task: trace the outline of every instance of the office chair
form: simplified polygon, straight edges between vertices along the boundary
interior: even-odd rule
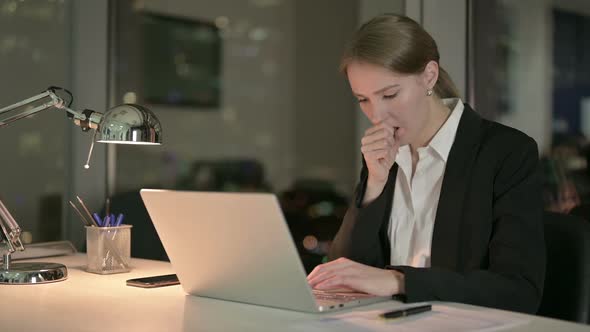
[[[337,192],[332,183],[322,180],[306,179],[297,181],[288,189],[280,194],[281,207],[305,269],[307,273],[311,272],[315,267],[323,262],[332,240],[339,229],[348,206],[348,199]],[[303,242],[310,237],[317,241],[315,245],[307,246]]]
[[[139,193],[139,189],[116,193],[112,198],[111,196],[111,205],[110,210],[116,215],[123,212],[125,216],[123,223],[133,225],[131,232],[131,256],[135,258],[140,258],[165,261],[169,261],[168,257],[143,202]],[[158,186],[151,186],[147,185],[146,188],[158,188]],[[102,216],[105,212],[105,206],[101,211]]]
[[[542,301],[538,315],[582,323],[590,324],[590,223],[578,217],[574,216],[550,212],[545,212],[543,217],[547,257],[546,276]]]

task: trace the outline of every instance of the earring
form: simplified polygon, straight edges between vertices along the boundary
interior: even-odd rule
[[[433,94],[433,90],[432,89],[428,89],[427,92],[427,96],[431,96]]]

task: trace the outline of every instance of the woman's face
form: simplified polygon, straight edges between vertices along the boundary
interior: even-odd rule
[[[385,120],[395,128],[395,138],[402,145],[414,143],[418,140],[429,120],[429,112],[427,90],[429,86],[429,78],[426,70],[423,74],[411,75],[401,75],[379,66],[361,62],[353,62],[347,66],[347,75],[353,93],[358,100],[362,110],[366,117],[375,125]]]

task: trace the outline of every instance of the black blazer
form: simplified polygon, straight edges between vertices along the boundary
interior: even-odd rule
[[[405,299],[409,302],[436,300],[467,303],[535,314],[541,301],[545,270],[545,251],[542,218],[542,198],[537,145],[533,139],[515,129],[483,119],[466,103],[446,165],[433,231],[431,251],[431,268],[417,268],[406,266],[390,266],[390,245],[387,232],[392,206],[397,170],[397,163],[391,168],[387,183],[381,195],[366,207],[361,207],[368,174],[364,159],[360,183],[357,188],[354,199],[332,244],[329,256],[331,260],[342,257],[376,267],[395,269],[405,274]]]

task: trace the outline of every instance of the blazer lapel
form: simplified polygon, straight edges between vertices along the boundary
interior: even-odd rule
[[[390,170],[386,187],[384,188],[387,201],[386,210],[379,234],[382,245],[382,252],[384,259],[384,265],[390,265],[391,250],[391,246],[388,233],[390,220],[392,211],[393,199],[395,192],[395,185],[397,176],[398,168],[399,167],[397,163],[394,163]]]
[[[466,104],[460,121],[452,148],[449,153],[442,184],[433,232],[431,251],[431,267],[444,267],[456,269],[460,261],[460,252],[459,248],[460,238],[460,232],[466,187],[470,179],[472,168],[480,141],[482,118]]]

